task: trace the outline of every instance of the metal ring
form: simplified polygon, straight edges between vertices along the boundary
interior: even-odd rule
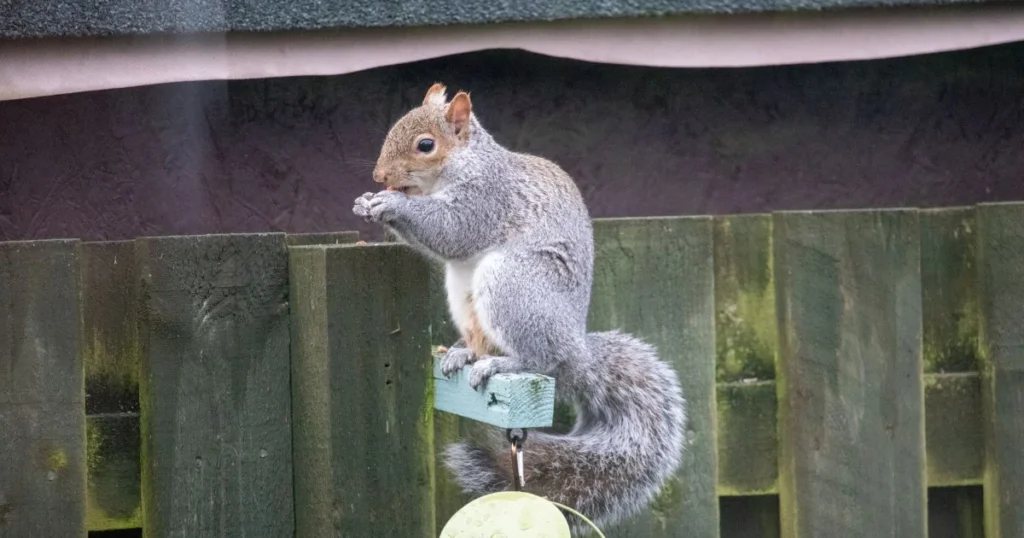
[[[528,434],[528,429],[522,428],[520,430],[522,433],[521,437],[512,434],[513,429],[506,429],[506,436],[507,440],[511,443],[520,445],[526,441]]]

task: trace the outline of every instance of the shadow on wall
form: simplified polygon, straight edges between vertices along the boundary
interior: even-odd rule
[[[435,79],[471,92],[481,121],[507,146],[555,159],[578,180],[596,217],[753,212],[786,209],[956,205],[1024,198],[1024,43],[953,53],[878,61],[751,69],[659,69],[591,64],[512,51],[487,51],[333,77],[312,77],[230,82],[183,83],[0,103],[0,240],[59,237],[121,239],[144,235],[271,231],[305,232],[359,229],[374,238],[379,232],[351,217],[352,199],[376,188],[369,175],[389,124],[420,100]]]

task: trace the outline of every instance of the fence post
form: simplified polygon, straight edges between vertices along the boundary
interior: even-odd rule
[[[987,538],[1016,538],[1024,534],[1024,203],[984,204],[978,207],[979,272],[981,308],[981,348],[983,364],[983,401],[986,442],[986,468],[984,485],[985,529]]]
[[[0,409],[0,537],[43,536],[86,538],[85,510],[86,474],[84,392],[82,364],[78,242],[74,240],[0,243]]]
[[[595,274],[590,316],[591,330],[620,329],[644,339],[657,347],[659,356],[673,366],[679,375],[687,402],[688,427],[682,465],[676,477],[669,481],[646,515],[639,516],[615,529],[605,529],[609,536],[647,538],[678,536],[697,538],[717,538],[719,534],[719,505],[716,488],[717,472],[715,381],[715,349],[712,220],[707,217],[680,218],[598,219],[594,221],[595,245]]]
[[[432,357],[430,348],[429,267],[419,254],[399,245],[290,247],[292,358],[297,538],[335,537],[435,537]]]
[[[791,538],[815,538],[820,536],[926,538],[926,494],[921,342],[921,283],[917,211],[909,210],[881,211],[787,212],[774,215],[774,250],[779,339],[778,384],[780,458],[780,510],[782,535]]]
[[[140,396],[142,412],[142,487],[145,534],[151,538],[174,536],[245,536],[249,538],[276,538],[293,534],[292,462],[287,284],[288,272],[285,234],[257,234],[147,238],[137,239],[137,261],[141,274],[141,304],[139,337],[141,347]]]

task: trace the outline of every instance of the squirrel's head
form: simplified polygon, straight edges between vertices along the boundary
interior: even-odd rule
[[[458,92],[448,103],[444,84],[436,83],[427,91],[421,106],[412,110],[396,122],[387,135],[373,173],[374,181],[412,195],[432,192],[447,157],[458,147],[467,143],[470,135],[472,106],[468,92]]]

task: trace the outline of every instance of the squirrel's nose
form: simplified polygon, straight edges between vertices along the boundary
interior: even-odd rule
[[[387,177],[387,173],[380,169],[376,169],[373,173],[373,178],[375,182],[380,183],[385,183]]]

